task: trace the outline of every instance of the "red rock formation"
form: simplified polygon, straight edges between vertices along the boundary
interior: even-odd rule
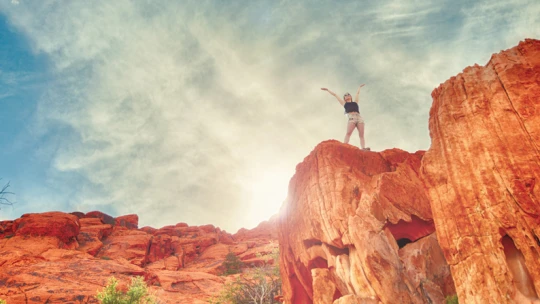
[[[86,218],[99,218],[102,222],[103,224],[116,225],[116,219],[111,216],[107,214],[103,213],[99,211],[94,211],[86,213],[83,217]]]
[[[430,113],[429,127],[432,144],[423,161],[423,175],[426,181],[439,242],[450,265],[460,302],[467,303],[508,303],[520,301],[526,298],[537,299],[540,294],[540,188],[534,185],[540,178],[540,40],[526,40],[515,47],[492,56],[487,65],[468,67],[461,73],[442,84],[432,92],[433,103]]]
[[[115,220],[115,225],[120,226],[122,226],[131,229],[137,229],[138,227],[138,216],[135,214],[129,214],[131,215],[126,215],[117,217]]]
[[[6,236],[13,236],[13,222],[15,221],[8,220],[6,221],[0,221],[0,238],[2,238]]]
[[[434,228],[429,203],[423,184],[418,175],[423,152],[412,154],[397,149],[389,150],[379,153],[362,151],[355,147],[334,141],[320,143],[298,166],[289,186],[289,195],[280,212],[278,232],[279,236],[284,299],[286,303],[418,303],[437,301],[454,292],[447,264],[443,258],[438,258],[433,266],[423,259],[423,255],[440,252],[434,233]],[[427,246],[417,245],[425,240],[431,240]],[[410,270],[422,266],[418,274]]]
[[[445,296],[455,294],[455,290],[454,283],[444,256],[442,251],[438,243],[436,235],[433,233],[428,236],[406,246],[399,251],[400,260],[403,261],[404,269],[408,276],[413,282],[414,286],[419,286],[423,293],[428,294],[433,303],[445,303]]]
[[[79,248],[77,250],[83,251],[95,256],[103,246],[102,239],[108,237],[112,233],[113,227],[108,224],[103,224],[99,218],[80,218],[79,221],[81,227],[77,240],[79,244]]]
[[[277,214],[273,216],[267,221],[261,222],[258,226],[254,228],[249,230],[244,228],[238,230],[236,234],[232,235],[232,238],[237,241],[248,240],[262,239],[263,240],[273,240],[277,239],[277,226],[278,216]]]
[[[104,245],[95,257],[104,258],[121,257],[138,266],[143,267],[147,261],[147,255],[152,236],[143,231],[135,230],[118,230],[113,232],[110,236],[103,240]]]
[[[72,243],[77,235],[79,234],[80,226],[78,219],[76,216],[60,212],[46,212],[48,213],[34,214],[26,214],[15,221],[13,229],[16,236],[50,236],[58,238],[61,241],[66,244]]]
[[[228,277],[219,275],[223,272],[220,267],[229,251],[234,252],[244,260],[248,268],[258,254],[267,254],[277,247],[276,240],[265,239],[259,232],[254,232],[255,239],[245,238],[236,242],[231,235],[211,225],[191,227],[184,223],[157,229],[149,227],[138,229],[138,216],[130,215],[114,218],[97,210],[86,214],[54,212],[24,215],[18,220],[0,222],[0,299],[5,299],[10,303],[98,303],[94,297],[106,284],[109,277],[114,276],[121,281],[121,286],[126,286],[132,276],[143,275],[151,289],[161,303],[207,303],[208,298],[219,293]]]

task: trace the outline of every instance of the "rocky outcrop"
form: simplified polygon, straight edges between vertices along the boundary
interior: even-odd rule
[[[83,214],[79,212],[70,214],[59,212],[23,215],[20,219],[0,222],[0,299],[6,299],[8,303],[98,303],[94,296],[106,285],[108,277],[115,276],[125,288],[133,276],[143,276],[160,303],[207,303],[210,296],[218,294],[229,277],[220,275],[223,271],[221,265],[228,253],[232,251],[249,267],[256,265],[263,255],[266,260],[271,259],[270,253],[277,248],[277,240],[268,232],[276,230],[266,223],[252,231],[243,229],[238,238],[211,225],[192,226],[182,223],[157,229],[149,227],[138,228],[138,215],[128,215],[115,218],[98,211]]]
[[[277,214],[273,216],[267,221],[263,221],[256,227],[250,230],[242,228],[234,235],[234,239],[238,241],[245,240],[268,239],[277,239],[277,226],[278,216]]]
[[[79,235],[80,225],[76,216],[59,212],[46,212],[48,213],[34,214],[25,214],[14,222],[13,232],[17,236],[25,236],[29,235],[34,236],[49,236],[57,238],[60,241],[67,245],[75,241],[76,236]]]
[[[540,187],[535,185],[540,178],[540,40],[526,40],[515,47],[492,56],[486,66],[467,67],[463,72],[442,84],[432,92],[433,103],[430,113],[429,125],[432,144],[423,161],[423,173],[431,202],[434,221],[439,241],[453,274],[460,302],[467,303],[511,303],[527,299],[537,299],[540,294]]]
[[[512,49],[493,55],[486,66],[469,67],[434,90],[429,125],[432,144],[429,151],[412,154],[395,149],[378,153],[365,151],[334,141],[322,142],[298,165],[289,185],[289,195],[280,212],[278,233],[283,284],[283,297],[286,303],[442,303],[446,296],[457,293],[460,303],[540,303],[540,189],[535,185],[540,175],[540,41],[528,39]]]
[[[389,150],[379,153],[362,151],[355,147],[334,141],[320,143],[298,166],[289,186],[289,195],[280,212],[278,233],[279,237],[284,299],[286,303],[415,303],[436,302],[455,292],[449,270],[437,242],[428,198],[418,174],[423,152],[411,153],[396,149]],[[425,258],[430,255],[439,257],[433,260]]]

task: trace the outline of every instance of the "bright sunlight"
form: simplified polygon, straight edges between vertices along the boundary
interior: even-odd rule
[[[252,203],[250,211],[248,212],[249,220],[249,226],[255,227],[257,225],[262,221],[267,220],[273,215],[277,213],[287,195],[289,181],[293,174],[287,170],[272,168],[274,169],[260,170],[258,175],[250,182],[251,198]]]

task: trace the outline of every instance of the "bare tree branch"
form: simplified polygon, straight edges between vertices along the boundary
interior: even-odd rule
[[[277,248],[269,255],[256,255],[263,259],[263,265],[252,268],[246,271],[241,272],[235,281],[226,284],[220,295],[212,299],[210,303],[215,304],[233,303],[236,304],[278,304],[278,297],[281,293],[281,280],[279,270],[279,252]]]
[[[12,206],[14,203],[6,196],[13,195],[15,194],[12,192],[7,191],[7,190],[10,186],[10,184],[8,181],[0,190],[0,205],[7,205]],[[1,177],[0,180],[2,180]]]

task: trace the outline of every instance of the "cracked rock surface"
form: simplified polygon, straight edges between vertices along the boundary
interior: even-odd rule
[[[335,141],[327,141],[320,144],[298,166],[289,186],[289,195],[281,210],[278,229],[279,236],[284,299],[286,303],[422,303],[438,301],[455,292],[448,267],[436,240],[429,202],[419,175],[420,164],[424,153],[420,151],[412,154],[398,149],[387,150],[379,153],[360,150],[356,147]],[[424,262],[424,256],[431,254],[440,257],[432,262]],[[416,245],[427,237],[430,241],[427,245]]]
[[[529,39],[512,48],[493,55],[487,65],[467,67],[463,72],[443,83],[432,92],[433,103],[430,113],[429,126],[432,143],[424,158],[422,170],[431,202],[434,221],[439,241],[453,274],[460,303],[524,303],[537,299],[540,291],[540,187],[535,185],[540,178],[540,41]]]
[[[138,228],[138,215],[128,215],[115,218],[98,211],[83,214],[78,212],[71,214],[56,212],[26,214],[14,221],[0,221],[0,298],[10,303],[98,303],[94,295],[106,285],[108,277],[115,276],[120,282],[120,288],[125,289],[133,276],[143,276],[150,289],[160,303],[207,303],[210,297],[219,293],[226,282],[234,280],[237,275],[221,276],[223,270],[221,265],[229,251],[235,252],[248,268],[266,262],[272,263],[270,252],[277,247],[275,218],[263,223],[251,230],[242,229],[238,235],[232,235],[211,225],[191,226],[181,223],[156,229],[149,227]]]
[[[447,296],[457,293],[460,303],[540,303],[540,189],[535,183],[540,180],[540,40],[527,39],[514,48],[493,55],[487,65],[469,67],[434,90],[429,126],[432,143],[429,151],[411,154],[397,149],[387,150],[379,153],[366,151],[335,141],[327,141],[320,144],[298,165],[289,185],[289,195],[281,209],[278,228],[284,299],[289,303],[442,303]]]

